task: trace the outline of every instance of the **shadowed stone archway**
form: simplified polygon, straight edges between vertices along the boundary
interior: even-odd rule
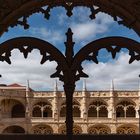
[[[64,88],[66,96],[66,111],[67,109],[66,116],[66,123],[67,133],[68,139],[72,139],[73,118],[72,117],[72,105],[73,93],[75,89],[75,82],[79,80],[82,77],[88,77],[88,75],[84,73],[81,64],[84,60],[91,60],[96,63],[98,63],[97,57],[100,50],[104,48],[111,53],[114,59],[116,55],[122,48],[128,49],[130,57],[129,64],[136,60],[140,60],[140,43],[130,39],[122,37],[109,37],[97,40],[90,43],[86,45],[75,55],[73,50],[74,44],[72,37],[73,33],[69,28],[67,34],[66,32],[67,40],[65,43],[66,47],[66,51],[64,55],[54,46],[48,42],[34,38],[25,37],[23,38],[16,38],[5,42],[0,45],[0,61],[5,61],[11,65],[10,56],[12,50],[16,48],[20,50],[23,54],[26,59],[28,54],[33,49],[39,49],[42,56],[41,65],[48,60],[53,61],[57,61],[58,65],[56,69],[56,73],[51,75],[52,78],[59,77],[59,80],[64,82]],[[50,15],[50,10],[57,6],[61,6],[65,8],[69,17],[72,16],[72,8],[79,6],[84,6],[90,8],[91,12],[90,18],[93,19],[95,18],[97,13],[102,12],[107,13],[113,17],[115,21],[127,27],[132,28],[140,36],[140,20],[139,16],[140,12],[139,10],[140,6],[140,2],[137,0],[123,0],[125,1],[107,0],[104,1],[100,0],[89,0],[85,1],[77,0],[72,1],[70,0],[62,1],[64,0],[54,1],[43,0],[41,1],[36,0],[32,1],[22,0],[23,1],[18,0],[14,0],[11,2],[10,0],[4,1],[2,0],[0,3],[0,32],[1,36],[5,31],[8,31],[8,27],[13,27],[17,25],[21,25],[25,27],[23,28],[28,30],[29,26],[27,19],[30,15],[34,13],[39,12],[43,13],[46,18],[48,19]],[[48,6],[47,9],[42,9],[43,6]],[[99,7],[96,9],[93,7],[95,6]],[[25,46],[29,46],[26,49]],[[48,54],[50,55],[46,55],[46,51]]]

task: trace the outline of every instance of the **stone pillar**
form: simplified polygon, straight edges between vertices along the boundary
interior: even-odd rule
[[[54,121],[58,121],[58,101],[57,97],[54,97],[53,104],[53,115]]]
[[[113,79],[111,82],[110,95],[109,105],[108,110],[108,118],[116,119],[115,118],[116,114],[115,116],[115,110],[114,97],[114,84]]]
[[[139,98],[137,99],[139,99],[138,104],[136,108],[136,118],[140,118],[138,111],[139,109],[140,111],[140,80],[139,82],[138,95]]]
[[[110,125],[111,133],[112,134],[116,134],[117,133],[117,129],[116,124],[112,124]]]
[[[83,84],[82,97],[83,97],[81,109],[81,119],[82,117],[84,121],[87,121],[87,114],[88,116],[87,111],[87,93],[86,82],[84,79]]]
[[[82,134],[87,134],[88,132],[88,126],[85,122],[84,124],[81,124],[82,132]]]
[[[30,94],[31,94],[29,86],[29,82],[27,79],[26,93],[26,102],[25,100],[26,104],[25,102],[26,106],[26,110],[25,111],[26,123],[27,121],[26,126],[26,132],[24,133],[28,134],[29,133],[29,129],[30,125],[29,127],[30,123],[31,113],[30,100],[30,96],[31,98]]]
[[[108,113],[108,118],[110,118],[115,119],[116,117],[116,113],[114,105],[114,98],[111,97],[109,102]]]
[[[86,98],[84,96],[83,99],[81,109],[81,119],[82,117],[84,121],[87,121],[87,111]]]
[[[2,118],[2,107],[0,102],[0,121]]]
[[[31,112],[29,102],[27,98],[26,99],[26,108],[25,112],[26,122],[26,128],[25,133],[28,134],[29,132],[29,128],[31,116]]]
[[[135,114],[136,118],[139,118],[139,112],[138,114],[139,106],[136,106],[135,111],[136,109],[136,116]]]
[[[72,105],[73,101],[73,95],[75,88],[75,83],[71,83],[73,84],[66,83],[66,85],[64,82],[64,89],[66,97],[66,130],[67,140],[72,140],[73,132],[73,122],[74,124],[73,117],[73,109]]]
[[[54,89],[53,96],[54,94],[53,105],[53,110],[52,108],[53,112],[53,115],[54,121],[58,121],[58,92],[57,81],[55,81],[54,85]]]

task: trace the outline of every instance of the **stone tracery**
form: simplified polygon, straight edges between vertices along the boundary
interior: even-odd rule
[[[40,102],[36,104],[33,106],[33,110],[32,113],[33,111],[32,116],[35,117],[52,117],[52,106],[50,105],[46,102]]]
[[[135,112],[135,105],[132,103],[128,101],[123,101],[119,103],[116,107],[116,113],[117,117],[126,117],[124,118],[129,117],[135,117],[136,113]]]
[[[88,128],[88,134],[110,134],[111,133],[110,129],[106,126],[92,126]]]
[[[106,104],[101,101],[96,101],[92,103],[91,103],[88,108],[88,116],[91,117],[97,117],[95,118],[103,117],[107,117],[108,115],[107,107]]]
[[[117,130],[117,134],[136,134],[137,132],[137,130],[135,126],[129,126],[125,125],[127,126],[120,126]]]
[[[46,125],[37,125],[39,126],[34,126],[32,129],[32,133],[35,134],[42,134],[49,135],[53,133],[53,130],[50,126]]]

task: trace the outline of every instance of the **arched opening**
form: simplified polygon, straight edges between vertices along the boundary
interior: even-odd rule
[[[97,111],[95,106],[91,106],[88,110],[88,117],[97,117]]]
[[[10,117],[15,118],[24,118],[25,116],[25,108],[23,104],[19,101],[15,99],[5,99],[1,101],[1,114],[3,118],[12,118]]]
[[[52,110],[48,107],[44,107],[43,113],[43,117],[52,117]]]
[[[120,102],[118,105],[117,103],[116,110],[116,117],[126,117],[124,118],[129,117],[135,117],[136,111],[135,112],[135,107],[134,103],[133,103],[129,101],[124,101]]]
[[[118,106],[116,109],[116,116],[119,117],[124,117],[125,115],[124,110],[122,106]]]
[[[11,115],[12,118],[24,118],[25,116],[25,110],[23,105],[21,104],[17,104],[15,105],[14,105],[11,112],[12,112]]]
[[[126,110],[126,117],[135,117],[136,113],[134,106],[128,106]]]
[[[41,109],[39,106],[37,106],[33,108],[32,116],[35,117],[41,117],[42,116]]]
[[[74,107],[73,108],[73,117],[80,117],[81,113],[79,108],[80,107],[76,106]]]
[[[65,117],[66,115],[66,108],[67,107],[63,106],[60,111],[60,117]]]
[[[46,102],[38,102],[40,103],[36,103],[33,107],[32,116],[35,117],[43,117],[41,118],[48,117],[52,117],[52,108],[51,110],[52,106]]]
[[[51,126],[47,125],[36,125],[38,126],[34,126],[32,129],[32,133],[35,134],[40,134],[49,135],[53,134],[53,130]]]
[[[4,135],[5,134],[9,134],[18,133],[25,133],[25,132],[24,128],[23,128],[19,126],[10,126],[6,128],[3,130]]]
[[[108,111],[106,107],[107,106],[100,106],[99,111],[99,117],[108,117]]]
[[[100,101],[96,101],[92,102],[89,106],[88,113],[88,117],[97,117],[95,118],[102,117],[108,117],[108,113],[107,106],[104,102]]]
[[[74,100],[73,103],[73,117],[80,117],[81,115],[80,106],[78,102]],[[60,117],[66,117],[66,103],[65,102],[61,104],[60,113]]]

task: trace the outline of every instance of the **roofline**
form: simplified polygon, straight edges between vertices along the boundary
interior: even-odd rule
[[[1,89],[26,89],[26,86],[18,87],[11,87],[5,86],[7,87],[3,86],[1,87],[0,88]]]

